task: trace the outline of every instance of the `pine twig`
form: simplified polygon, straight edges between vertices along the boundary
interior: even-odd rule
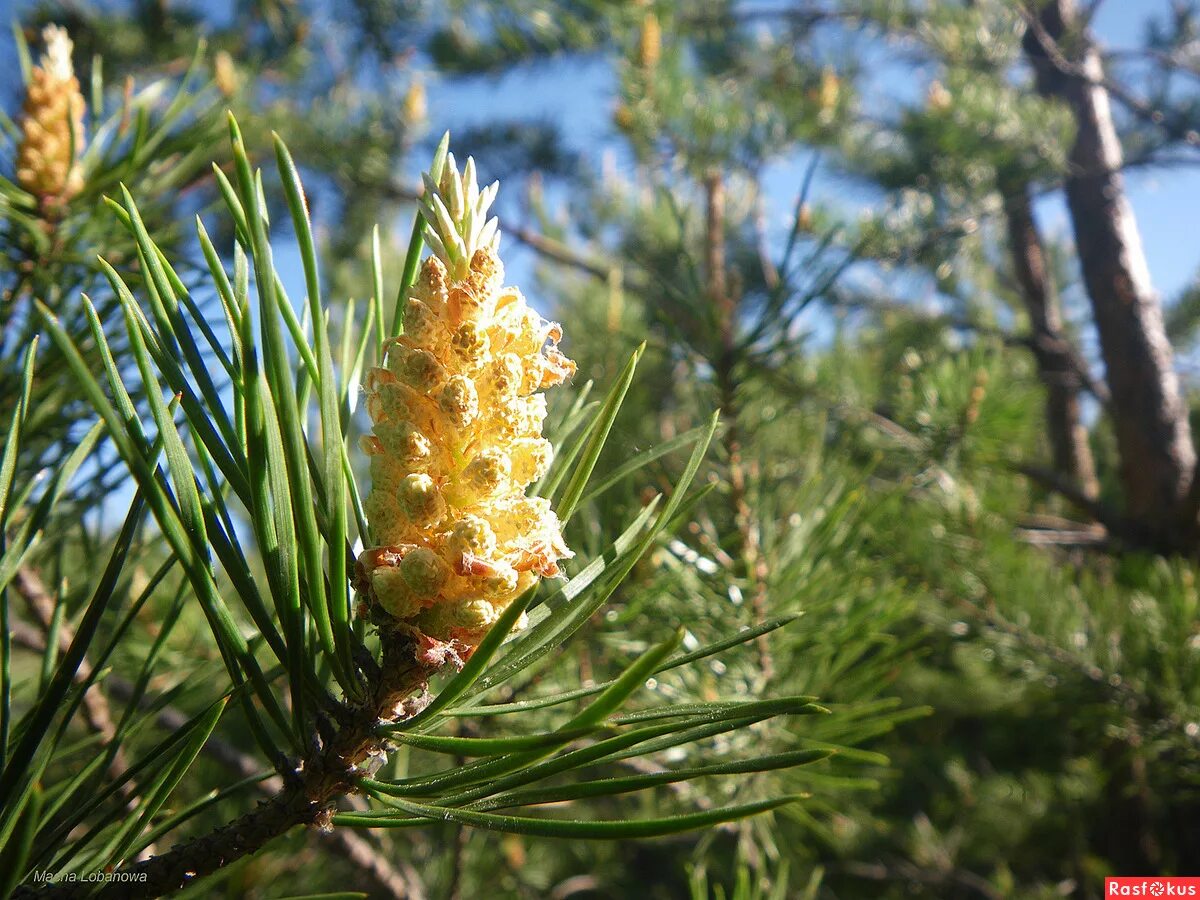
[[[354,864],[372,886],[372,896],[397,900],[425,900],[425,894],[417,873],[407,866],[408,871],[402,872],[392,865],[369,840],[353,830],[343,828],[321,833],[323,847],[339,853]],[[240,778],[249,778],[259,773],[259,767],[253,758],[225,740],[215,736],[209,738],[202,749],[204,755],[225,766]],[[45,652],[44,636],[24,622],[17,621],[12,624],[12,636],[14,643],[34,653]],[[155,717],[156,724],[164,731],[173,732],[185,727],[189,716],[169,705],[159,710]],[[110,695],[117,700],[124,702],[133,698],[133,685],[118,675],[110,674],[104,679]],[[275,796],[284,786],[278,775],[256,783],[255,788],[269,797]],[[124,761],[111,767],[110,772],[115,778],[125,770]],[[91,671],[82,666],[76,680],[85,681]],[[151,846],[146,853],[152,856],[155,852]]]
[[[20,566],[12,583],[25,602],[31,614],[44,635],[49,633],[56,604],[42,581],[38,572],[27,566]],[[105,743],[110,742],[116,733],[108,703],[98,685],[94,685],[85,692],[82,701],[82,709],[84,720],[90,729],[101,736]],[[75,635],[70,624],[64,621],[60,626],[58,634],[59,651],[64,651],[69,647]],[[76,673],[76,681],[82,683],[91,676],[92,668],[85,656]],[[114,758],[112,771],[118,772],[124,768],[124,761]]]
[[[39,650],[44,653],[56,605],[36,570],[28,566],[20,566],[12,582],[18,594],[23,598],[30,613],[41,630],[42,641]],[[116,729],[108,702],[99,684],[91,684],[81,698],[82,718],[89,729],[100,737],[106,748],[116,738]],[[123,750],[118,746],[113,752],[107,771],[108,775],[115,780],[128,768]],[[75,637],[72,626],[65,621],[60,624],[58,635],[59,652],[66,652]],[[120,786],[119,793],[128,810],[136,810],[138,799],[132,784],[127,783]],[[93,668],[85,655],[76,670],[74,679],[77,684],[84,684],[92,677]],[[143,851],[145,855],[153,855],[155,847],[151,844]],[[17,627],[23,623],[14,622],[14,637]]]
[[[720,173],[713,171],[704,180],[706,207],[705,230],[705,260],[709,298],[716,310],[719,324],[719,355],[712,363],[726,427],[721,438],[728,461],[731,491],[730,497],[739,538],[740,554],[752,586],[751,606],[756,624],[766,621],[768,610],[768,570],[761,546],[761,538],[756,520],[747,498],[747,473],[742,454],[739,414],[737,365],[740,353],[737,338],[738,301],[729,288],[725,255],[724,182]],[[763,682],[769,682],[775,672],[768,635],[764,634],[755,639]]]
[[[148,900],[183,888],[254,852],[298,825],[328,827],[336,800],[353,792],[358,764],[385,750],[385,740],[375,733],[379,721],[393,721],[405,715],[436,669],[416,661],[410,637],[394,633],[383,634],[383,663],[380,676],[374,678],[366,702],[347,713],[329,743],[312,754],[277,793],[246,814],[206,835],[186,841],[167,852],[116,870],[126,876],[125,880],[109,882],[93,895],[94,885],[55,883],[39,888],[24,886],[13,897],[37,897],[64,900],[93,896],[108,900]]]
[[[1016,462],[1011,465],[1014,471],[1027,477],[1044,488],[1063,497],[1112,533],[1116,534],[1125,530],[1116,511],[1078,487],[1073,480],[1066,478],[1059,473],[1030,463]]]

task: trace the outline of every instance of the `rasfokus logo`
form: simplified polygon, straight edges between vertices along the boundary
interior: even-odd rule
[[[1105,897],[1144,897],[1151,898],[1200,897],[1200,877],[1108,877],[1105,882]]]

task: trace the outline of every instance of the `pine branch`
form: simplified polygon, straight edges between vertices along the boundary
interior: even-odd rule
[[[1110,533],[1117,534],[1127,530],[1118,513],[1106,504],[1080,489],[1074,481],[1057,472],[1033,464],[1018,462],[1011,465],[1014,471],[1024,475],[1043,487],[1063,497],[1106,528]]]
[[[25,634],[18,633],[18,627],[24,623],[14,622],[14,637],[27,645],[40,644],[29,648],[43,653],[46,647],[45,638],[50,634],[55,604],[36,570],[28,566],[20,566],[13,581],[17,593],[21,595],[41,631],[40,639],[31,629]],[[83,720],[89,729],[100,736],[105,748],[116,738],[116,730],[108,702],[99,684],[91,684],[84,693],[81,704]],[[128,767],[123,751],[119,746],[113,753],[107,772],[115,781]],[[58,631],[59,652],[67,652],[75,636],[74,629],[65,621],[60,624]],[[87,683],[92,677],[92,666],[85,655],[77,670],[74,681],[79,684]],[[127,783],[121,786],[119,792],[128,809],[133,810],[137,805],[137,797],[132,785]],[[151,845],[146,852],[153,855],[154,849]]]
[[[42,631],[43,636],[49,633],[56,604],[45,587],[37,571],[27,566],[22,566],[17,571],[13,584],[17,591],[25,601],[28,609]],[[93,684],[84,695],[82,705],[84,720],[90,729],[101,736],[105,743],[111,742],[115,733],[111,712],[106,699],[98,686]],[[75,636],[70,624],[64,621],[59,627],[58,636],[59,651],[66,651]],[[76,674],[77,683],[84,683],[91,675],[92,667],[85,657]],[[115,758],[112,771],[118,772],[124,768],[124,764]],[[43,641],[39,650],[46,649]]]
[[[365,837],[349,829],[337,829],[320,833],[320,845],[330,851],[338,852],[354,863],[355,867],[373,886],[372,896],[389,897],[399,900],[423,900],[424,892],[416,872],[401,873],[395,869]],[[226,766],[240,778],[249,778],[258,773],[261,768],[256,760],[229,742],[214,736],[205,744],[202,753]],[[155,718],[159,727],[168,732],[178,730],[186,725],[189,717],[173,707],[167,706],[160,710]],[[112,695],[117,699],[126,700],[132,697],[132,685],[115,675],[110,675],[106,680]],[[254,785],[261,792],[271,798],[283,789],[283,782],[277,775]]]
[[[402,863],[406,871],[400,872],[384,857],[376,846],[364,836],[350,829],[338,828],[327,835],[328,840],[322,842],[327,846],[336,845],[345,853],[345,858],[374,883],[376,889],[371,892],[371,897],[389,897],[395,900],[426,900],[418,873],[409,865]]]
[[[323,847],[340,853],[353,864],[373,886],[373,896],[388,897],[398,900],[424,900],[425,894],[416,871],[400,872],[383,857],[370,840],[351,830],[343,828],[321,833]],[[214,735],[205,743],[202,753],[227,767],[239,778],[249,778],[261,771],[257,761],[232,744]],[[11,624],[13,642],[34,653],[44,653],[45,643],[43,636],[25,622],[17,621]],[[165,732],[175,732],[187,726],[190,717],[172,706],[165,706],[155,714],[155,723]],[[116,699],[123,702],[131,700],[134,694],[133,685],[119,675],[111,674],[104,679],[108,692]],[[256,783],[255,787],[270,798],[276,796],[284,787],[278,775]],[[116,781],[127,767],[119,750],[117,760],[110,768],[110,774]],[[83,682],[90,676],[90,669],[86,664],[81,667],[77,680]],[[103,733],[95,723],[103,719],[89,715],[88,721],[93,730]],[[121,792],[134,804],[130,786],[125,786]],[[149,857],[156,854],[152,845],[146,852]],[[94,688],[88,695],[99,692]]]
[[[376,734],[379,721],[395,721],[414,711],[413,703],[437,669],[415,662],[411,638],[390,634],[383,635],[384,665],[373,684],[369,700],[350,712],[326,747],[317,750],[279,791],[250,812],[204,836],[194,838],[164,853],[115,870],[131,880],[111,881],[95,895],[101,898],[153,898],[181,889],[256,851],[298,825],[328,826],[335,801],[353,791],[357,766],[373,755],[385,753],[386,741]],[[82,898],[89,895],[92,885],[58,883],[39,888],[27,885],[20,888],[14,897]]]
[[[751,606],[756,624],[765,622],[768,612],[768,569],[762,552],[758,521],[747,499],[747,475],[742,453],[739,423],[738,370],[742,354],[737,337],[738,299],[730,289],[725,256],[725,218],[724,181],[721,173],[713,172],[705,178],[705,259],[709,298],[715,309],[719,327],[719,353],[712,363],[726,425],[722,439],[728,462],[731,489],[730,498],[739,538],[739,550],[752,586]],[[765,683],[773,677],[774,666],[768,635],[763,634],[756,641],[761,676]]]
[[[1090,497],[1098,496],[1100,489],[1079,399],[1080,385],[1074,374],[1076,352],[1063,331],[1058,295],[1048,271],[1043,241],[1034,216],[1028,184],[1022,181],[1012,186],[1003,195],[1004,213],[1010,258],[1032,331],[1031,345],[1039,377],[1046,392],[1045,418],[1055,469],[1078,486],[1081,493]]]
[[[1064,528],[1022,527],[1014,530],[1014,537],[1019,541],[1036,546],[1050,546],[1076,548],[1108,549],[1111,545],[1108,535],[1101,529],[1084,527]]]

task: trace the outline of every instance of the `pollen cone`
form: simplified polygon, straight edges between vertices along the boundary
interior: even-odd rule
[[[38,64],[32,70],[21,122],[22,135],[18,150],[16,176],[21,187],[44,200],[64,202],[78,194],[83,185],[83,172],[78,161],[83,149],[85,138],[83,118],[85,105],[71,60],[73,45],[65,29],[49,25],[43,32],[45,50]]]
[[[451,644],[460,656],[469,653],[508,605],[541,577],[558,575],[558,561],[571,555],[560,534],[560,524],[547,499],[526,497],[526,488],[545,473],[554,451],[541,432],[547,406],[542,391],[573,375],[575,365],[555,348],[561,330],[532,311],[518,289],[503,286],[496,222],[485,215],[498,185],[479,191],[470,159],[460,177],[451,155],[440,185],[426,179],[426,220],[436,224],[425,237],[436,253],[428,258],[406,300],[403,335],[390,342],[385,365],[368,372],[365,397],[375,432],[363,441],[371,460],[372,488],[365,505],[376,545],[359,556],[358,586],[378,620],[411,627],[430,643]]]

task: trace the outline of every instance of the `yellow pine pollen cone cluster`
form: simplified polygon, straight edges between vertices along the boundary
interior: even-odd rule
[[[656,68],[661,58],[662,50],[662,29],[658,17],[652,12],[647,12],[644,16],[639,34],[638,47],[638,61],[641,67],[648,69]]]
[[[411,127],[423,125],[428,117],[428,103],[426,90],[423,80],[418,77],[411,82],[403,100],[403,108],[405,123]]]
[[[65,202],[79,193],[83,186],[83,172],[78,160],[85,141],[84,120],[85,103],[71,61],[73,45],[65,29],[49,25],[43,32],[46,49],[37,66],[32,69],[21,124],[22,135],[18,150],[16,177],[21,187],[43,200]]]
[[[376,544],[359,558],[359,589],[374,608],[428,640],[456,643],[469,654],[506,607],[541,577],[558,575],[558,561],[571,555],[561,536],[558,520],[547,499],[525,496],[528,485],[546,473],[553,447],[541,434],[547,407],[543,390],[572,376],[576,366],[555,348],[561,329],[537,316],[516,288],[502,287],[503,268],[495,248],[494,223],[486,230],[468,214],[465,231],[460,218],[448,213],[430,243],[440,252],[428,258],[406,300],[404,334],[389,343],[386,365],[368,372],[365,398],[375,431],[363,441],[370,458],[372,487],[365,506]],[[470,162],[470,184],[463,190],[467,204],[479,199]],[[455,205],[447,195],[447,204],[437,200],[443,214]],[[452,195],[444,179],[438,194]]]

